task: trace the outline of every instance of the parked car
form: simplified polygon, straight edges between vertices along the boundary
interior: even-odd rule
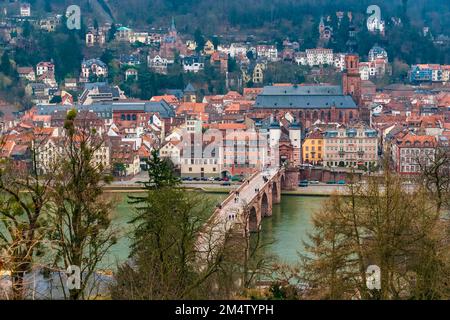
[[[227,177],[223,177],[222,181],[229,181],[229,178]]]
[[[346,184],[345,180],[340,180],[336,183],[340,185],[345,185]]]
[[[201,177],[201,181],[208,181],[208,177]]]
[[[242,182],[243,178],[243,177],[239,175],[236,175],[232,177],[231,180],[232,181],[237,181]]]
[[[196,181],[200,181],[200,178],[196,177],[194,177],[193,180]]]
[[[216,178],[212,177],[210,177],[206,180],[211,181],[216,181]]]
[[[301,180],[299,183],[299,187],[308,187],[309,183],[308,185],[308,180]]]
[[[317,180],[312,180],[308,182],[310,183],[308,184],[317,184],[321,183]]]
[[[336,184],[336,181],[332,180],[330,180],[325,183],[327,184]]]
[[[222,178],[218,177],[216,177],[215,176],[214,181],[222,181]]]
[[[223,186],[231,186],[231,182],[227,181],[224,181],[220,184]]]

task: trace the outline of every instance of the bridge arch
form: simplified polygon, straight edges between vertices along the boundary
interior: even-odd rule
[[[230,178],[232,176],[231,172],[227,170],[223,170],[221,173],[221,178],[225,178],[226,177]]]
[[[258,232],[259,230],[258,220],[257,211],[255,207],[253,205],[250,209],[249,216],[249,231],[252,232]]]

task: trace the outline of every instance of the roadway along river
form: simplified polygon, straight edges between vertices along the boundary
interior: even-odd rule
[[[282,195],[281,203],[273,206],[273,217],[263,218],[261,234],[262,240],[270,244],[265,248],[267,253],[276,255],[281,262],[285,262],[293,264],[299,260],[298,252],[303,252],[304,247],[302,242],[308,239],[306,234],[312,230],[311,217],[314,212],[318,210],[326,199],[326,197],[303,196],[289,195]],[[113,223],[120,231],[120,235],[118,243],[111,248],[111,253],[104,259],[101,268],[114,269],[117,262],[122,262],[128,257],[130,241],[127,234],[132,227],[127,223],[132,217],[132,209],[126,199],[126,193],[115,194],[118,202],[117,208],[114,213]],[[227,194],[208,194],[213,200],[219,202],[227,196]]]

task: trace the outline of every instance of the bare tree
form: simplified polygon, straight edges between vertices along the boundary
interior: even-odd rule
[[[438,215],[440,214],[442,209],[449,208],[450,202],[450,146],[439,143],[436,147],[434,152],[424,153],[420,154],[417,158],[416,161],[420,168],[420,173],[418,182],[423,185],[436,204],[436,211]]]
[[[102,135],[93,128],[89,128],[89,123],[77,117],[77,113],[73,110],[68,113],[64,126],[65,134],[57,143],[60,151],[56,159],[52,172],[55,178],[52,195],[53,206],[51,220],[54,231],[52,236],[56,244],[55,267],[66,269],[70,266],[78,266],[81,271],[81,284],[79,288],[68,288],[68,299],[79,299],[88,298],[93,280],[100,263],[110,248],[116,241],[116,233],[111,224],[112,201],[103,194],[103,186],[111,181],[107,165],[101,160],[102,150],[105,146],[105,140]],[[67,287],[63,291],[66,296]]]
[[[448,281],[441,281],[448,278],[449,267],[448,260],[448,238],[443,230],[440,217],[436,215],[433,204],[424,188],[418,188],[414,190],[405,190],[402,177],[391,172],[386,166],[382,178],[369,177],[366,184],[362,186],[349,185],[349,196],[334,195],[325,205],[320,212],[314,215],[313,221],[315,229],[310,238],[299,277],[307,287],[307,297],[312,298],[343,299],[357,298],[368,299],[400,299],[404,298],[429,299],[444,298],[449,296]],[[370,265],[377,265],[380,269],[381,286],[379,290],[368,288],[366,284],[366,268]]]
[[[53,180],[51,176],[41,174],[38,169],[39,145],[45,141],[46,137],[38,133],[32,135],[32,142],[28,146],[30,151],[31,159],[27,166],[21,166],[9,159],[2,159],[0,171],[0,250],[4,267],[11,271],[13,299],[22,299],[26,296],[24,279],[26,274],[31,271],[33,266],[43,251],[43,241],[48,230],[45,218],[45,209],[50,200],[51,184]],[[3,137],[2,146],[7,142]]]

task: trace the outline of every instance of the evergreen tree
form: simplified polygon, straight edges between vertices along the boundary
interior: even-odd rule
[[[206,42],[204,37],[200,29],[198,28],[197,28],[194,33],[194,39],[197,45],[196,50],[197,53],[201,52],[204,48]]]
[[[146,189],[156,189],[166,187],[174,187],[179,183],[179,179],[174,175],[174,171],[173,164],[166,158],[160,158],[158,149],[154,149],[151,153],[151,158],[147,160],[148,173],[149,179],[145,184]]]
[[[28,20],[26,20],[23,25],[23,30],[22,34],[24,38],[28,38],[31,34],[33,29],[32,30],[32,26]]]
[[[117,28],[116,26],[113,22],[108,32],[108,36],[107,39],[108,41],[112,41],[115,37],[115,32],[116,34]]]
[[[4,52],[1,58],[0,65],[0,73],[1,71],[4,75],[9,76],[11,75],[13,71],[12,66],[10,60],[8,51],[4,51]]]

